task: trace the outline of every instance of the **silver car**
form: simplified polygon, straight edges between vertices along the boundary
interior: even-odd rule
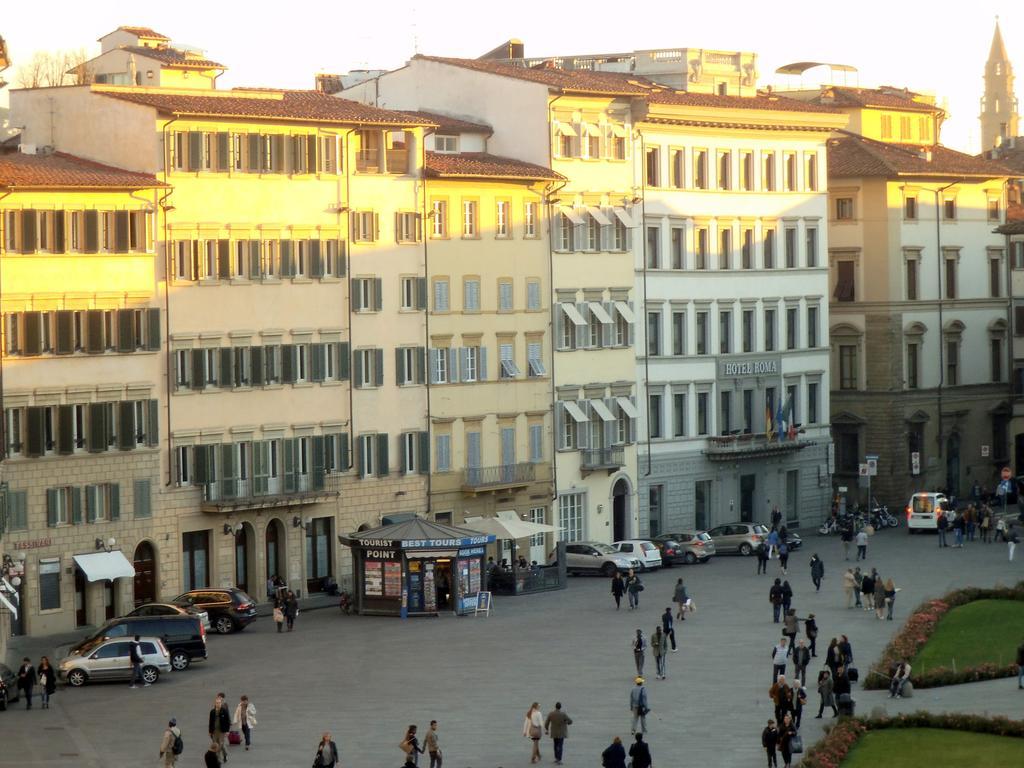
[[[130,659],[131,639],[125,638],[96,639],[61,660],[58,667],[59,678],[70,686],[79,687],[90,681],[119,680],[131,680],[133,671]],[[159,638],[144,637],[139,640],[143,657],[142,678],[145,683],[150,684],[157,682],[162,672],[171,672],[171,665],[167,648]]]
[[[631,569],[640,570],[641,566],[640,560],[633,556],[628,556],[618,552],[609,545],[596,542],[574,542],[566,545],[566,565],[567,573],[597,573],[609,577],[617,572],[626,572]],[[549,562],[554,564],[557,554],[557,549],[549,555]]]
[[[750,556],[767,537],[769,532],[765,526],[755,523],[737,522],[732,524],[721,525],[711,529],[707,533],[712,540],[717,551],[721,553],[736,552],[744,556]]]

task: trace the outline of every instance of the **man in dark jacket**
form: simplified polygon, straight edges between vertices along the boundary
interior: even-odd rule
[[[24,657],[22,665],[19,668],[17,678],[17,688],[22,691],[26,702],[26,709],[32,709],[32,702],[33,690],[37,680],[36,670],[32,665],[28,657]]]
[[[632,768],[650,768],[652,765],[652,759],[648,744],[644,742],[642,733],[635,734],[635,743],[629,748],[629,754],[632,758]]]
[[[761,738],[763,747],[766,751],[768,764],[769,768],[777,768],[777,755],[776,755],[779,733],[774,720],[768,720],[767,725],[763,730]]]
[[[820,557],[816,553],[811,557],[810,566],[812,581],[816,587],[816,591],[820,591],[821,582],[824,576],[824,564]]]
[[[810,662],[811,655],[809,650],[806,646],[805,642],[802,638],[793,651],[793,663],[795,670],[795,677],[799,678],[801,685],[806,685],[806,669]]]
[[[564,741],[568,735],[568,726],[572,724],[572,720],[562,709],[561,702],[556,702],[555,709],[548,713],[544,726],[545,732],[549,734],[553,741],[555,764],[561,765],[562,760]]]
[[[757,574],[767,574],[767,570],[769,558],[769,549],[765,542],[761,541],[755,550],[755,553],[757,561]]]
[[[223,762],[227,762],[227,754],[225,744],[225,738],[231,727],[231,719],[225,705],[225,694],[222,692],[217,694],[212,708],[209,714],[208,730],[211,738],[211,742],[218,745]]]
[[[672,611],[671,607],[667,607],[662,615],[662,624],[663,632],[669,639],[671,643],[671,648],[674,653],[677,650]]]
[[[612,744],[602,752],[602,768],[626,768],[626,753],[620,737],[616,736],[613,740]]]
[[[773,607],[773,617],[774,623],[779,623],[783,600],[784,595],[780,579],[776,577],[769,593],[769,600]]]
[[[946,535],[949,524],[949,522],[943,510],[939,515],[937,522],[938,542],[939,547],[947,547]]]

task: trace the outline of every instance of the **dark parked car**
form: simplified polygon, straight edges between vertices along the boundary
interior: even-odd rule
[[[172,668],[177,671],[186,670],[193,660],[203,660],[207,659],[206,632],[200,619],[194,616],[128,616],[109,620],[94,633],[70,648],[70,653],[77,652],[101,639],[138,636],[145,637],[153,637],[162,640],[168,651]]]
[[[0,662],[0,711],[6,710],[8,703],[17,701],[19,697],[19,691],[16,687],[16,674],[8,667]]]
[[[181,604],[173,603],[149,603],[141,605],[130,612],[127,616],[165,616],[190,615],[199,618],[205,630],[209,631],[211,627],[208,613],[186,602]]]
[[[208,613],[212,627],[221,635],[241,630],[257,618],[256,602],[245,592],[236,588],[204,588],[186,592],[174,599],[173,603],[187,603]]]

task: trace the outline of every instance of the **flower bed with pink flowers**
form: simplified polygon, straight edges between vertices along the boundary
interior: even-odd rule
[[[829,729],[825,737],[805,753],[803,760],[800,764],[803,768],[839,768],[852,749],[866,732],[895,728],[931,728],[979,733],[1020,738],[1024,738],[1024,721],[1013,720],[1003,717],[984,717],[975,715],[955,713],[945,714],[933,714],[926,712],[917,712],[893,717],[871,718],[842,718]]]
[[[911,615],[883,652],[881,657],[871,668],[861,684],[864,689],[883,689],[888,687],[894,668],[901,660],[913,660],[931,637],[940,621],[951,609],[976,601],[987,599],[1024,601],[1024,581],[1012,587],[978,588],[966,588],[953,591],[941,598],[929,600],[921,604]],[[957,669],[939,667],[923,670],[913,669],[911,679],[915,688],[926,688],[1007,677],[1016,676],[1016,666],[1012,664],[982,664]]]

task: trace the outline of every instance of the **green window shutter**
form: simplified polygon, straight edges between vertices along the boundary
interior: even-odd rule
[[[118,352],[133,352],[136,346],[134,336],[134,310],[130,309],[117,309],[117,327],[118,331],[117,348]]]
[[[312,469],[311,486],[312,490],[324,490],[326,458],[325,439],[323,436],[314,436],[312,439]]]
[[[292,266],[293,258],[293,241],[289,239],[282,239],[279,246],[280,260],[280,265],[281,277],[289,277],[293,276]]]
[[[228,132],[218,132],[216,135],[216,170],[221,172],[229,170],[230,156],[230,137]]]
[[[38,237],[38,223],[37,212],[34,210],[23,210],[21,213],[21,253],[27,254],[36,252]]]
[[[248,240],[249,266],[249,279],[254,280],[259,279],[261,272],[260,240]]]
[[[205,351],[202,349],[192,349],[192,368],[191,385],[192,389],[203,389],[205,386]]]
[[[377,476],[387,476],[389,473],[389,438],[388,434],[381,433],[376,435],[377,449]]]
[[[200,169],[202,156],[202,132],[190,131],[188,134],[188,162],[187,167],[189,171],[197,171]]]
[[[308,248],[310,267],[310,273],[311,277],[318,278],[323,277],[324,271],[321,240],[317,239],[310,239],[308,242]]]
[[[87,253],[97,253],[99,249],[99,212],[95,210],[86,210],[83,217],[84,223],[84,251]]]
[[[55,488],[46,488],[47,510],[47,527],[55,527],[57,524],[57,510],[59,489]]]
[[[148,418],[146,426],[146,445],[150,447],[157,446],[159,441],[159,401],[151,398],[148,402]]]
[[[425,277],[418,277],[416,280],[416,309],[421,310],[425,310],[427,305],[427,282]]]
[[[64,455],[68,455],[72,454],[74,450],[73,439],[73,424],[74,406],[70,405],[60,405],[58,408],[57,449],[59,454]]]
[[[109,511],[110,520],[120,520],[120,496],[118,483],[109,483],[107,486],[108,491]]]
[[[261,168],[262,143],[260,134],[247,134],[246,137],[247,160],[246,167],[249,172],[259,172]]]
[[[373,381],[375,386],[383,386],[384,373],[383,356],[383,349],[376,349],[374,352],[374,377]]]
[[[416,347],[415,364],[416,368],[415,375],[415,380],[417,384],[425,384],[426,358],[426,347]]]
[[[281,173],[285,171],[285,136],[281,135],[274,135],[272,138],[272,167],[274,172]]]
[[[293,439],[286,439],[282,441],[283,455],[284,493],[294,493],[297,489],[297,464],[296,460],[297,444],[297,440]]]
[[[282,379],[282,383],[294,383],[295,379],[295,346],[291,344],[281,345]]]
[[[356,350],[353,354],[353,378],[356,386],[362,386],[363,380],[363,360],[364,356],[362,350]]]
[[[343,432],[338,436],[339,453],[337,466],[343,471],[351,470],[351,462],[349,436],[347,432]]]
[[[314,173],[318,170],[317,154],[317,150],[319,142],[319,136],[314,134],[306,137],[306,164],[307,172]]]
[[[382,309],[382,278],[374,278],[373,295],[372,299],[373,301],[373,309],[379,311]]]
[[[212,481],[212,473],[209,460],[210,456],[206,446],[193,446],[194,478],[197,484],[206,484]]]
[[[221,460],[221,497],[225,499],[232,499],[238,496],[237,477],[238,473],[235,466],[235,447],[231,444],[224,444],[220,446]]]
[[[33,458],[42,456],[45,450],[45,415],[43,407],[27,407],[26,412],[26,422],[25,453],[26,457]]]
[[[107,450],[105,413],[105,404],[101,403],[90,403],[88,407],[88,435],[87,448],[90,453],[95,453],[102,452]]]
[[[42,313],[37,311],[27,311],[22,314],[22,323],[24,327],[23,334],[22,354],[30,356],[39,355],[42,350]]]
[[[430,470],[430,435],[428,431],[420,431],[418,434],[419,441],[418,452],[418,468],[420,474],[429,474]]]
[[[65,211],[60,210],[54,212],[54,228],[53,251],[56,253],[66,253],[66,216]]]
[[[114,214],[114,249],[116,253],[127,253],[129,249],[129,234],[130,220],[128,211],[116,211]]]
[[[251,381],[253,386],[263,386],[265,382],[264,373],[265,375],[264,362],[264,348],[261,346],[255,346],[251,348]]]
[[[133,496],[134,518],[147,518],[151,517],[151,485],[150,480],[146,479],[135,480],[133,484]]]
[[[55,349],[56,353],[61,355],[72,354],[74,350],[73,332],[74,312],[70,310],[58,310],[56,313],[56,345]]]
[[[87,485],[85,488],[85,517],[87,524],[96,522],[98,501],[98,485]]]
[[[160,319],[161,311],[159,307],[155,307],[147,309],[146,337],[146,349],[150,351],[158,351],[161,347],[161,323]]]
[[[395,352],[395,362],[396,384],[400,385],[404,383],[405,376],[404,365],[404,351],[401,347],[396,347]]]
[[[348,342],[337,343],[338,351],[338,374],[340,380],[348,380],[350,376],[350,363],[351,359],[350,346]]]
[[[118,443],[119,449],[123,451],[135,449],[135,426],[134,421],[135,411],[133,401],[122,401],[118,403],[118,423],[119,427],[118,436]]]
[[[71,495],[71,520],[72,524],[82,524],[82,499],[81,488],[76,486],[70,489]]]
[[[356,439],[356,456],[358,468],[358,475],[361,479],[367,477],[366,468],[367,463],[364,454],[367,450],[367,446],[372,444],[368,440],[358,436]]]
[[[346,240],[339,240],[337,243],[337,257],[335,266],[336,270],[336,276],[343,277],[347,275],[347,255]]]
[[[219,370],[219,384],[221,388],[230,388],[236,384],[233,374],[234,370],[233,361],[233,349],[229,347],[224,347],[219,350],[220,361]]]
[[[231,262],[230,241],[227,239],[218,239],[217,243],[218,265],[218,277],[221,279],[230,279],[231,275]]]
[[[399,473],[403,475],[410,469],[407,462],[406,439],[406,433],[399,433],[399,456],[400,460]]]
[[[86,351],[91,354],[102,354],[105,348],[103,333],[104,326],[103,319],[103,310],[92,309],[86,311]]]
[[[324,381],[325,375],[325,354],[327,350],[327,345],[323,343],[314,343],[309,346],[310,365],[311,373],[311,381],[316,382],[320,382]]]

